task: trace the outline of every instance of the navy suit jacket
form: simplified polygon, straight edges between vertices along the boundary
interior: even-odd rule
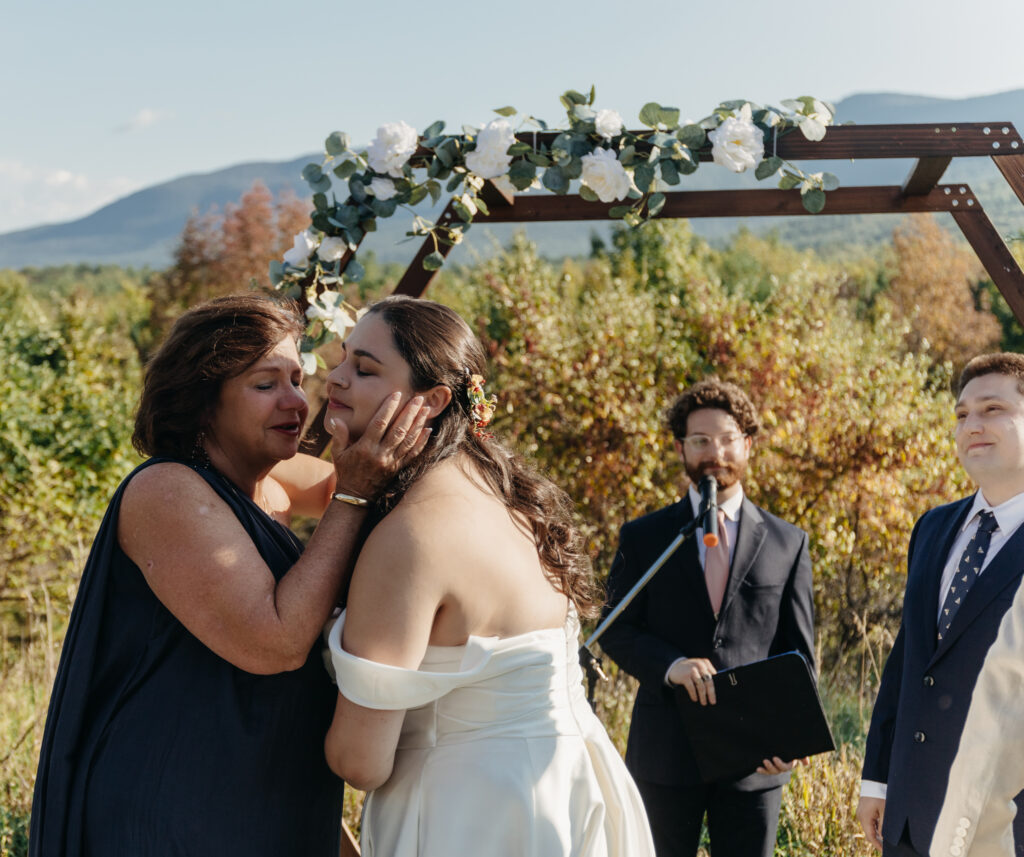
[[[957,750],[976,681],[1003,615],[1011,604],[1024,570],[1024,527],[1020,528],[1001,548],[967,594],[942,642],[936,638],[942,572],[957,534],[973,503],[973,496],[929,511],[916,523],[909,545],[907,582],[900,629],[884,670],[867,740],[863,778],[888,784],[882,835],[889,843],[896,844],[907,826],[914,851],[927,853],[947,787],[949,771]]]
[[[728,582],[718,620],[714,617],[695,540],[688,539],[601,637],[602,648],[618,665],[641,682],[633,710],[626,757],[627,766],[638,779],[665,785],[692,785],[702,781],[674,701],[673,692],[663,681],[672,662],[681,657],[706,657],[720,670],[788,651],[799,651],[814,664],[812,583],[807,534],[744,499]],[[689,498],[622,526],[619,548],[609,575],[609,610],[615,606],[671,542],[680,529],[694,518],[691,503]],[[790,775],[765,776],[754,773],[735,784],[742,790],[764,789],[784,783]]]

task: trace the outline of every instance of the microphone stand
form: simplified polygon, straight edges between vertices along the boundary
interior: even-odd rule
[[[593,709],[597,679],[608,680],[601,667],[601,661],[590,649],[625,609],[684,542],[692,536],[705,519],[709,504],[705,498],[693,520],[683,526],[674,539],[610,613],[605,617],[579,650],[579,658],[587,678],[587,699]]]

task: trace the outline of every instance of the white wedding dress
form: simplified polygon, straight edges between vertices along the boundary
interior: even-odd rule
[[[653,857],[654,850],[641,798],[623,762],[585,698],[577,652],[579,625],[572,609],[565,627],[531,632],[508,638],[471,637],[463,647],[429,647],[418,671],[394,667],[355,657],[341,648],[342,615],[329,634],[330,655],[340,691],[353,702],[372,709],[407,709],[390,780],[365,798],[362,822],[362,854],[370,857]]]

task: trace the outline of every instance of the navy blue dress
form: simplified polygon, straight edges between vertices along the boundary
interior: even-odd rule
[[[101,857],[165,855],[324,855],[338,855],[343,783],[327,768],[322,744],[333,714],[336,692],[325,671],[319,646],[315,646],[301,669],[272,675],[253,675],[235,667],[204,646],[155,597],[137,566],[121,551],[117,537],[118,512],[127,478],[113,497],[90,553],[72,613],[50,702],[36,782],[30,832],[29,857]],[[272,519],[219,473],[193,466],[232,509],[278,580],[299,558],[303,546],[288,529]],[[141,468],[167,459],[150,459]]]

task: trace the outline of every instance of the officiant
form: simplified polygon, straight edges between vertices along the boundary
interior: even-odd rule
[[[806,533],[752,503],[744,494],[743,483],[759,421],[754,405],[740,387],[712,377],[695,384],[676,399],[666,417],[690,484],[682,500],[623,525],[609,580],[609,613],[698,511],[700,498],[695,487],[704,476],[714,475],[719,487],[719,544],[706,548],[701,537],[686,541],[604,634],[601,641],[604,652],[641,683],[633,708],[626,760],[643,797],[659,857],[695,857],[705,813],[714,857],[772,857],[784,784],[788,781],[794,762],[773,757],[738,781],[703,782],[674,700],[675,686],[682,687],[696,705],[716,704],[712,677],[717,671],[794,650],[814,662],[812,578]]]

